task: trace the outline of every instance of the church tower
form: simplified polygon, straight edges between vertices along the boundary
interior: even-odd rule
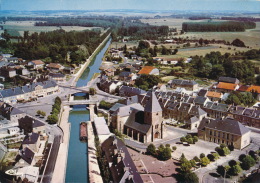
[[[145,106],[144,111],[144,123],[150,125],[151,125],[150,132],[152,133],[148,135],[148,141],[151,139],[151,142],[155,140],[153,139],[159,138],[163,138],[163,133],[162,114],[162,109],[154,92],[152,92],[150,97]],[[150,135],[151,138],[149,138]]]

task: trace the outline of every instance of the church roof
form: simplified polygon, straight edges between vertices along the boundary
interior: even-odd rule
[[[144,110],[147,112],[158,112],[162,111],[162,109],[154,92],[152,92],[150,97],[148,101],[145,106]]]

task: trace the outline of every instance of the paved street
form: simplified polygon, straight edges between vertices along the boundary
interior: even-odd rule
[[[43,183],[50,183],[52,178],[53,173],[55,166],[56,161],[59,149],[60,144],[61,136],[56,136],[54,139],[52,146],[51,152],[50,152],[46,167],[45,171],[43,176],[44,176],[42,180]]]

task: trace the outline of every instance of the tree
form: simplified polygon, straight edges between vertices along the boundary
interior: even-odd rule
[[[187,141],[185,137],[181,137],[180,140],[182,142],[186,142]]]
[[[185,183],[199,183],[199,179],[197,175],[193,172],[190,172],[183,175],[183,177],[184,181],[181,182]]]
[[[172,150],[174,151],[178,149],[177,148],[176,146],[172,146]]]
[[[158,151],[158,159],[165,161],[170,159],[171,157],[171,149],[168,147],[164,147],[164,148]]]
[[[218,158],[220,157],[218,153],[219,152],[212,153],[213,157],[214,155],[214,160],[220,159]]]
[[[187,143],[191,144],[195,143],[193,141],[193,138],[188,138],[187,141]]]
[[[200,159],[196,156],[193,158],[196,162],[200,162]]]
[[[177,48],[175,49],[174,50],[172,54],[175,55],[178,53],[178,49]]]
[[[37,112],[37,115],[41,115],[41,110],[37,110],[36,114]]]
[[[246,157],[244,157],[242,161],[241,166],[243,170],[248,170],[253,166],[254,166],[256,162],[255,161],[250,155],[246,155]]]
[[[95,95],[96,93],[96,89],[94,88],[90,88],[89,91],[90,96],[91,95]]]
[[[187,134],[185,138],[188,139],[193,137],[189,134]]]
[[[203,166],[207,166],[210,162],[210,161],[207,157],[203,157],[202,159],[201,157],[201,165]]]
[[[42,110],[40,115],[45,116],[46,116],[46,113],[43,111]]]
[[[196,166],[196,162],[193,158],[191,161],[190,159],[190,163],[192,167],[195,167]]]
[[[242,169],[239,164],[235,164],[237,165],[231,166],[231,168],[229,170],[229,174],[234,175],[238,175],[242,170]]]
[[[148,49],[150,46],[149,42],[141,40],[142,41],[139,41],[138,49],[142,50],[143,49]]]
[[[50,124],[56,124],[58,121],[58,116],[54,114],[50,115],[47,117],[47,121],[48,120]]]
[[[232,43],[230,43],[234,46],[241,47],[246,47],[244,43],[244,42],[239,39],[235,39],[235,41],[234,39]]]
[[[193,141],[194,143],[198,142],[198,137],[196,136],[193,137]]]
[[[192,167],[191,162],[187,160],[186,160],[182,163],[181,164],[180,168],[183,173],[191,172],[190,171],[190,170]]]
[[[200,158],[202,158],[206,156],[204,155],[206,154],[202,153],[200,154]]]
[[[146,150],[147,154],[154,156],[156,156],[157,155],[156,150],[156,146],[155,148],[154,144],[151,143],[150,146],[149,144]]]
[[[183,153],[182,154],[180,158],[180,162],[181,164],[186,161],[188,161]]]

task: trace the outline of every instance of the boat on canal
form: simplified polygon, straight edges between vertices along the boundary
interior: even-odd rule
[[[87,133],[87,123],[85,122],[81,122],[80,125],[80,141],[85,142],[87,142],[87,136],[88,138]]]

